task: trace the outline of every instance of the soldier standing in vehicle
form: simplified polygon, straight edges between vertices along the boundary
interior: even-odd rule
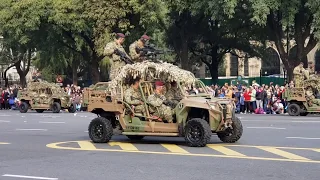
[[[140,51],[140,52],[136,50],[144,48],[146,44],[150,39],[150,37],[146,35],[142,35],[140,39],[136,41],[129,46],[129,51],[131,58],[134,62],[142,62],[147,59],[146,58],[144,52]]]
[[[135,113],[141,113],[145,114],[145,111],[144,102],[142,101],[142,97],[140,92],[139,89],[140,78],[139,77],[137,78],[132,80],[132,81],[130,85],[132,86],[126,90],[125,89],[124,96],[124,101],[131,105]]]
[[[174,114],[172,110],[169,106],[165,105],[168,101],[164,95],[161,93],[163,93],[163,89],[164,83],[160,81],[156,81],[155,85],[155,89],[153,94],[148,97],[148,100],[147,100],[150,105],[149,107],[150,111],[150,113],[154,113],[154,115],[160,117],[160,118],[165,120],[169,122],[167,123],[172,123],[173,121],[173,114]]]
[[[107,43],[104,49],[104,55],[109,56],[112,61],[113,61],[111,67],[109,76],[110,80],[114,79],[118,69],[119,69],[125,65],[126,63],[123,61],[121,59],[118,51],[120,51],[124,53],[125,55],[129,57],[122,45],[124,43],[125,39],[125,35],[121,33],[117,33],[114,41]]]
[[[179,88],[178,90],[177,83],[178,82],[174,81],[172,83],[171,81],[171,86],[169,90],[165,93],[167,94],[165,95],[168,100],[172,101],[175,105],[176,106],[184,96],[180,90]]]
[[[294,68],[293,73],[294,77],[294,81],[295,87],[302,87],[304,78],[304,73],[305,69],[303,67],[304,63],[302,61],[299,65]]]

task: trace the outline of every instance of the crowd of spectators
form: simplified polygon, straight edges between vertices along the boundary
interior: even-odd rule
[[[230,85],[226,83],[222,86],[215,85],[207,86],[208,90],[216,97],[225,97],[232,98],[236,105],[236,112],[243,114],[253,113],[258,114],[282,114],[286,113],[286,107],[287,103],[282,97],[286,87],[293,87],[293,82],[282,86],[278,85],[274,85],[272,82],[268,85],[264,84],[260,85],[254,82],[253,81],[252,85],[246,85],[238,83],[235,85]],[[7,88],[0,88],[1,95],[0,98],[0,109],[17,109],[19,102],[17,96],[19,89],[22,89],[18,85],[14,85]],[[81,111],[81,105],[83,101],[83,90],[80,86],[72,85],[67,85],[64,89],[66,93],[72,97],[72,102],[76,104],[77,111]],[[198,92],[204,91],[201,88],[195,90]]]
[[[17,104],[19,103],[19,99],[18,101],[17,96],[19,89],[21,89],[21,87],[17,85],[13,85],[7,88],[0,88],[0,94],[1,92],[0,99],[0,109],[17,109]]]
[[[72,97],[72,102],[76,104],[76,108],[78,112],[79,111],[81,110],[81,105],[83,101],[83,90],[80,86],[72,85],[74,84],[70,85],[72,86],[68,85],[64,88],[67,93]]]
[[[293,82],[281,86],[277,84],[275,85],[271,82],[269,85],[265,84],[260,85],[254,82],[253,81],[252,85],[243,85],[239,83],[235,85],[228,85],[228,83],[221,87],[217,86],[218,85],[208,87],[209,91],[216,97],[226,97],[234,99],[236,106],[236,113],[247,114],[253,114],[251,113],[260,114],[282,114],[286,113],[286,109],[287,103],[282,97],[282,95],[285,91],[286,87],[293,87]]]

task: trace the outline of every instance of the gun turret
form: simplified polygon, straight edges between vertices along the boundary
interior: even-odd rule
[[[173,51],[168,51],[156,49],[154,46],[149,45],[145,45],[144,48],[139,48],[137,47],[136,49],[137,53],[141,53],[143,57],[144,56],[151,57],[150,59],[153,61],[159,62],[160,61],[156,60],[156,56],[160,54],[165,54],[165,52],[171,52]]]

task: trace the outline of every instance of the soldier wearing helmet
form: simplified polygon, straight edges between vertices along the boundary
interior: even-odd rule
[[[146,35],[142,35],[140,39],[136,41],[129,46],[129,53],[131,57],[131,59],[135,62],[141,62],[145,60],[146,60],[145,53],[146,52],[140,51],[138,50],[144,48],[146,44],[150,39],[150,37]]]

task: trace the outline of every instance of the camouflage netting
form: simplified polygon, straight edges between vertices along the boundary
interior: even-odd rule
[[[128,64],[123,67],[117,72],[117,76],[110,82],[111,87],[115,87],[120,83],[124,82],[129,78],[133,78],[139,77],[145,81],[161,80],[167,82],[178,81],[182,83],[190,85],[195,83],[197,79],[195,78],[194,74],[189,71],[184,70],[172,64],[168,63],[141,62],[143,63]]]
[[[46,81],[41,81],[39,82],[29,82],[27,85],[27,89],[30,91],[35,91],[40,89],[44,89],[48,88],[53,90],[54,91],[60,92],[62,90],[60,86],[54,83],[50,83]]]

